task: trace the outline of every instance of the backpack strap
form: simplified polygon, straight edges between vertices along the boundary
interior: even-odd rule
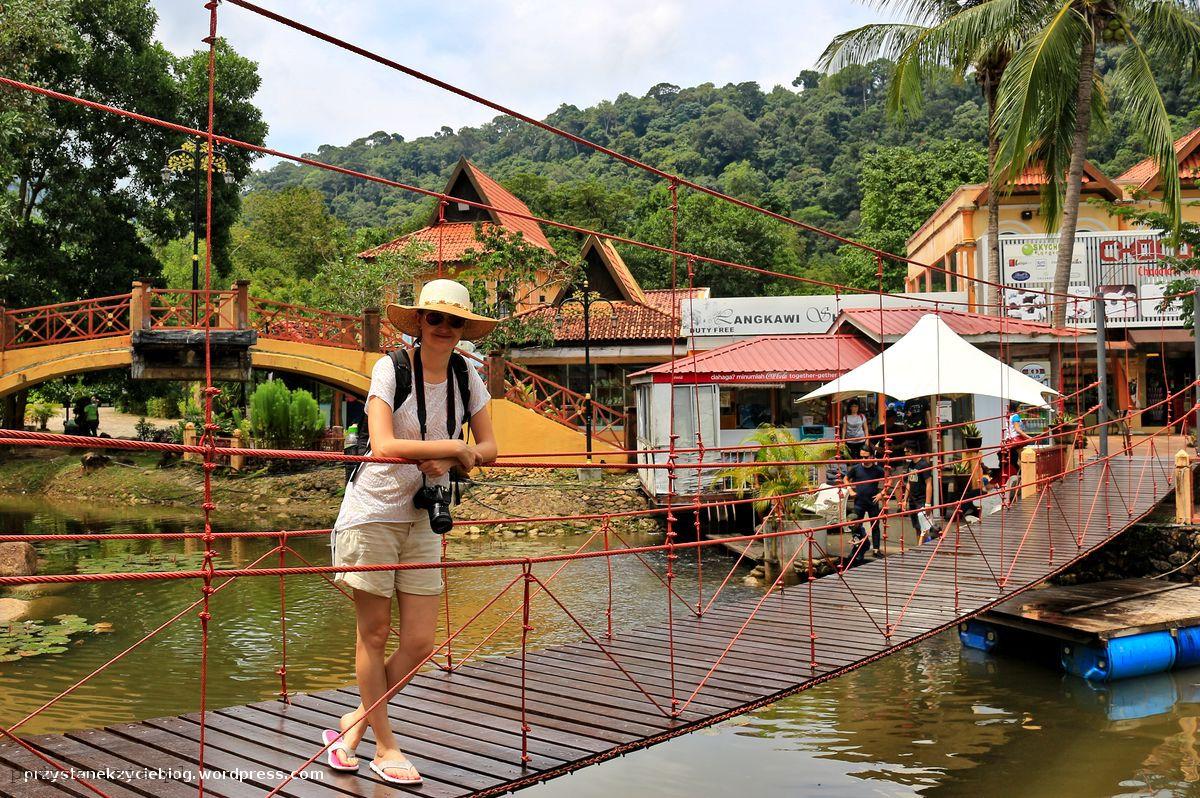
[[[471,403],[470,399],[469,366],[464,356],[456,351],[451,354],[450,361],[450,366],[458,386],[463,408],[463,418],[456,428],[461,429],[462,425],[470,421],[470,412]],[[456,437],[455,433],[451,431],[451,436]]]
[[[412,384],[412,370],[407,352],[401,348],[388,353],[388,357],[391,361],[394,369],[396,385],[393,400],[393,413],[403,403],[411,392]],[[355,454],[370,455],[370,424],[366,406],[364,406]],[[363,463],[359,462],[354,464],[348,475],[348,482],[354,481]]]

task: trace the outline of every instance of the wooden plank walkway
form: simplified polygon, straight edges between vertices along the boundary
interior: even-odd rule
[[[810,585],[817,664],[810,657],[809,585],[790,587],[759,601],[720,603],[700,619],[676,612],[674,692],[684,710],[676,720],[666,716],[592,643],[582,642],[529,653],[527,675],[530,761],[521,764],[520,656],[484,660],[448,674],[436,670],[420,674],[391,701],[390,714],[401,745],[426,777],[423,786],[406,790],[383,785],[366,766],[374,748],[370,732],[359,752],[363,761],[359,774],[332,773],[317,761],[323,780],[292,780],[279,793],[297,798],[414,794],[442,798],[503,793],[658,742],[772,702],[908,646],[1011,597],[1067,567],[1145,516],[1170,490],[1174,461],[1167,456],[1114,458],[1103,492],[1103,468],[1094,466],[1054,484],[1047,496],[1024,499],[1002,516],[993,514],[960,535],[957,556],[952,537],[818,580]],[[205,792],[229,798],[264,794],[282,780],[275,771],[291,772],[317,749],[321,729],[336,728],[338,717],[358,703],[354,688],[295,695],[290,704],[272,701],[215,710],[207,718],[205,765],[242,777],[206,780]],[[158,768],[179,774],[167,779],[96,778],[93,783],[108,795],[135,798],[194,796],[200,717],[187,715],[29,739],[41,750],[63,764],[83,770]],[[672,676],[668,666],[667,628],[624,629],[603,644],[659,706],[670,708]],[[48,766],[13,743],[0,743],[0,790],[3,796],[95,795],[76,782],[23,782],[23,770],[47,771]],[[706,676],[712,676],[690,704],[687,699]],[[731,647],[730,641],[744,624],[745,631]]]

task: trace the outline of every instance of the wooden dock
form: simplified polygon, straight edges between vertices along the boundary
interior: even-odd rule
[[[1055,483],[1045,495],[1028,499],[967,529],[934,542],[753,601],[720,603],[699,619],[677,609],[673,628],[624,628],[602,644],[640,688],[591,642],[554,646],[528,655],[529,762],[521,762],[521,659],[513,656],[481,661],[451,673],[425,671],[391,701],[390,713],[401,744],[427,780],[416,789],[386,787],[366,766],[373,749],[370,735],[358,751],[364,760],[358,774],[334,773],[315,763],[325,778],[290,781],[279,794],[299,798],[412,794],[443,798],[500,794],[710,725],[835,677],[926,638],[1011,598],[1066,568],[1145,516],[1168,492],[1173,474],[1172,458],[1117,457],[1108,471],[1097,465]],[[346,688],[215,710],[207,716],[205,766],[246,777],[206,780],[205,792],[229,798],[263,795],[282,780],[263,771],[292,771],[319,748],[320,733],[358,702],[354,690]],[[119,798],[190,798],[196,794],[194,778],[200,729],[198,716],[187,715],[29,739],[32,744],[59,763],[81,769],[154,767],[185,774],[164,780],[93,779],[98,790]],[[17,797],[95,794],[75,782],[38,783],[22,781],[22,770],[48,771],[50,767],[10,741],[0,746],[0,794]],[[673,695],[682,711],[676,719],[666,716],[647,696],[669,709]],[[674,646],[674,671],[668,666],[670,645]]]
[[[1134,578],[1077,585],[1048,587],[1032,591],[1004,602],[980,616],[980,620],[998,625],[1085,644],[1143,633],[1200,626],[1200,585],[1167,582],[1153,579]]]

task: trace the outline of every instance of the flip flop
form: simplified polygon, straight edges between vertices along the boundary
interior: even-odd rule
[[[398,785],[419,785],[423,780],[413,765],[406,757],[396,758],[377,763],[374,759],[370,763],[370,769],[386,782]],[[385,772],[389,769],[407,769],[415,774],[415,778],[404,779],[391,776]]]
[[[329,729],[322,731],[322,743],[329,746],[327,753],[327,763],[330,768],[340,771],[357,772],[359,763],[356,755],[345,746],[344,739],[338,739],[339,732]],[[349,764],[352,759],[355,764]]]

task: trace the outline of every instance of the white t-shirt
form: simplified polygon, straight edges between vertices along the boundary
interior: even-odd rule
[[[413,496],[422,484],[422,476],[416,464],[363,463],[353,482],[349,482],[334,529],[343,529],[365,523],[386,522],[410,522],[418,518],[412,502]],[[440,383],[425,382],[426,426],[426,440],[444,440],[448,438],[446,426],[447,385],[456,382],[452,370],[448,370],[448,379]],[[416,393],[418,387],[416,383],[399,408],[393,408],[393,434],[398,439],[421,440],[420,428],[417,416]],[[384,356],[374,364],[367,403],[376,396],[392,407],[396,390],[395,370],[390,357]],[[475,368],[468,360],[468,382],[470,394],[470,417],[484,408],[490,399],[486,387]],[[462,400],[455,383],[455,412],[461,414]],[[449,474],[440,478],[427,480],[429,484],[449,485]]]

